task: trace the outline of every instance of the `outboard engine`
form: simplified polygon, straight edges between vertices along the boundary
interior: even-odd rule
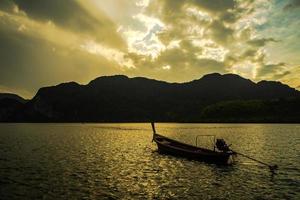
[[[215,144],[218,150],[225,152],[230,151],[230,150],[229,146],[231,145],[227,145],[224,139],[217,139],[216,142],[216,144]]]

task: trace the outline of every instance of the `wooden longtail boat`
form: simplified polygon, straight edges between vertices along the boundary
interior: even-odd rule
[[[216,148],[213,150],[208,149],[195,146],[188,144],[183,143],[169,138],[156,133],[154,123],[151,123],[153,131],[153,141],[155,141],[158,147],[158,151],[159,153],[168,154],[176,156],[183,157],[194,160],[202,161],[211,163],[222,164],[229,164],[230,157],[235,153],[230,150],[226,144],[227,148],[223,149],[220,151],[216,150]],[[219,149],[218,145],[216,145],[217,149]]]

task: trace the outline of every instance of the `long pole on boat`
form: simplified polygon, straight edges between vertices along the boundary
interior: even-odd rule
[[[152,143],[154,140],[154,136],[156,133],[154,122],[151,122],[152,130],[153,130],[153,134]]]
[[[154,134],[156,133],[154,122],[151,122],[152,129]]]
[[[269,167],[269,168],[272,173],[275,173],[275,170],[279,169],[278,168],[278,166],[276,165],[271,165],[256,159],[244,154],[234,151],[231,151],[234,153],[242,156],[257,162],[264,165]]]

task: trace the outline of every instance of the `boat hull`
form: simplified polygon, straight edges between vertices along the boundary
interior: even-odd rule
[[[158,152],[162,154],[167,154],[179,157],[182,157],[194,160],[207,162],[210,163],[223,164],[227,164],[231,163],[229,162],[231,155],[230,153],[220,152],[210,150],[186,144],[170,139],[160,135],[156,134],[155,136],[154,134],[154,140],[156,143],[158,147]]]

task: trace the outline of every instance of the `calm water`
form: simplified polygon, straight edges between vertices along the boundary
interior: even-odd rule
[[[232,149],[254,156],[260,160],[279,165],[278,175],[271,176],[267,168],[246,159],[238,157],[235,165],[227,167],[220,167],[209,164],[161,155],[156,152],[157,146],[151,142],[152,136],[149,124],[0,124],[0,199],[143,199],[300,199],[300,125],[232,124],[156,124],[157,132],[188,143],[195,144],[195,137],[199,134],[214,134],[225,139],[228,143],[232,143]],[[208,137],[199,143],[204,146],[210,146],[210,141]]]

